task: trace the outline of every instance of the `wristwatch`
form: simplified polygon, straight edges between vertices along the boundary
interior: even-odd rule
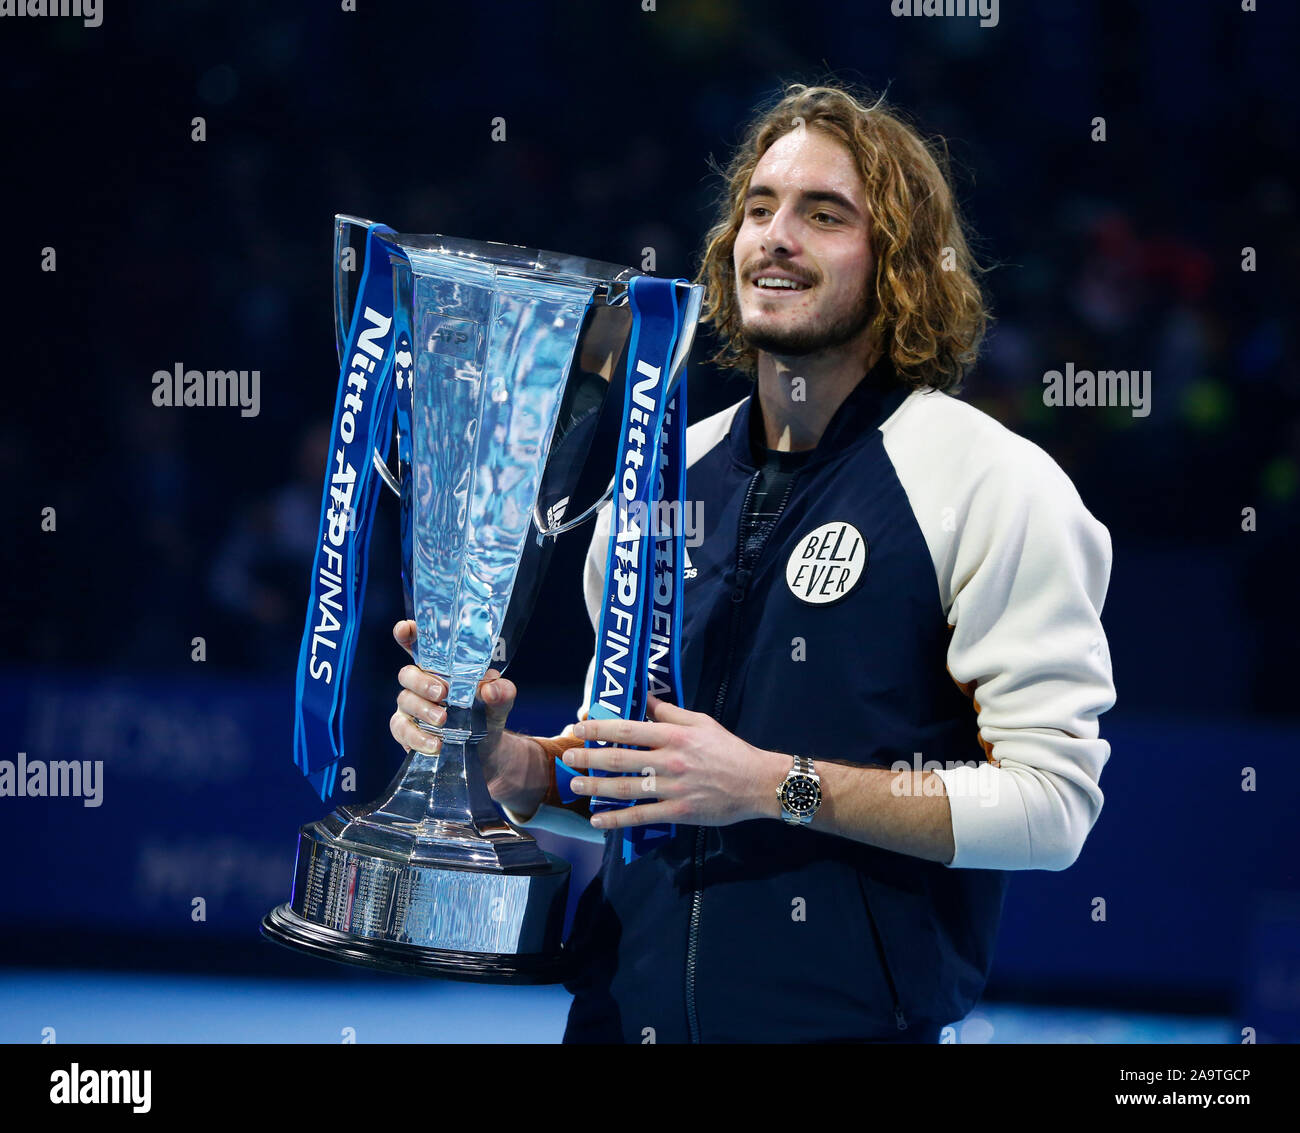
[[[790,825],[807,825],[811,822],[822,802],[820,779],[815,770],[811,759],[794,755],[792,768],[777,789],[777,796],[781,809],[781,818]]]

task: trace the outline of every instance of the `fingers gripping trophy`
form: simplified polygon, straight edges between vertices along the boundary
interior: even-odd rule
[[[434,235],[406,235],[374,222],[339,215],[335,227],[335,316],[341,368],[296,692],[295,761],[324,802],[331,797],[343,751],[343,709],[364,594],[369,537],[379,493],[386,486],[400,498],[403,582],[407,618],[414,620],[413,659],[442,693],[447,715],[441,724],[419,723],[439,743],[412,746],[382,798],[365,805],[345,804],[300,830],[290,899],[263,918],[262,932],[277,943],[330,959],[394,971],[493,982],[553,983],[566,977],[562,934],[570,866],[507,822],[488,791],[478,747],[489,738],[488,710],[478,693],[487,674],[504,672],[537,599],[554,540],[590,517],[611,493],[617,498],[622,536],[639,533],[627,520],[629,502],[653,500],[666,477],[680,488],[683,468],[685,365],[699,315],[702,287],[580,257]],[[573,506],[602,451],[592,444],[612,389],[624,374],[623,446],[630,431],[646,449],[627,499],[611,476],[624,465],[608,455],[587,508]],[[663,562],[672,564],[679,594],[681,554],[654,556],[657,535],[642,531],[626,570],[641,573],[647,604]],[[647,632],[629,655],[644,670]],[[396,473],[385,462],[396,420]]]

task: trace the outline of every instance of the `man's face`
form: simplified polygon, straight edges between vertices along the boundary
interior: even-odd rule
[[[874,262],[869,245],[869,218],[863,181],[848,150],[836,140],[812,127],[786,133],[767,150],[754,169],[732,257],[743,333],[755,348],[780,356],[802,357],[841,346],[865,332],[873,311]],[[794,287],[773,281],[794,281]]]

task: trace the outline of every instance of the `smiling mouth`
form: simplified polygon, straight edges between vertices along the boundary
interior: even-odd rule
[[[810,284],[790,280],[759,276],[753,280],[751,286],[761,294],[770,296],[774,295],[779,296],[799,294],[811,289]]]

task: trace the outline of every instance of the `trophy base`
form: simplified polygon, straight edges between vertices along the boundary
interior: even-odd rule
[[[531,838],[513,836],[531,851],[526,865],[509,869],[466,868],[462,865],[440,863],[340,839],[335,830],[339,823],[329,819],[301,828],[291,898],[264,917],[261,930],[268,939],[294,949],[339,962],[410,974],[499,983],[557,983],[567,978],[562,933],[571,868],[564,859],[541,850]]]
[[[267,939],[284,946],[331,961],[399,974],[495,984],[538,985],[563,983],[572,973],[571,958],[561,951],[549,954],[522,954],[461,952],[374,940],[328,929],[299,917],[287,903],[274,909],[264,917],[260,928]]]

